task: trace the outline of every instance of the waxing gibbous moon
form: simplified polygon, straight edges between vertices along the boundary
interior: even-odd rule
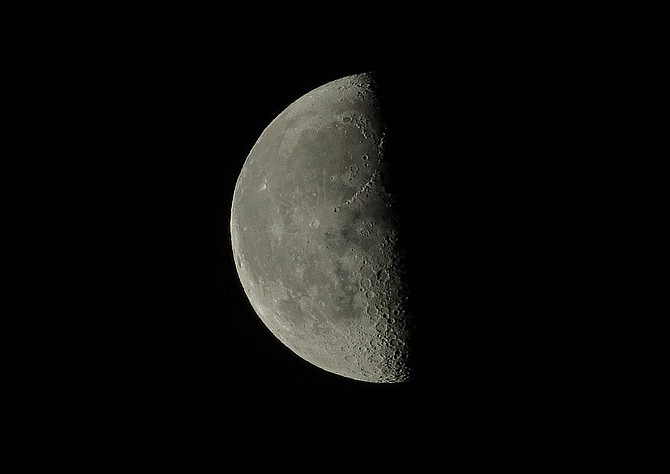
[[[371,382],[401,382],[409,379],[409,313],[407,309],[408,294],[398,236],[398,219],[388,178],[390,170],[385,152],[386,126],[373,76],[369,73],[344,77],[322,85],[294,101],[265,128],[248,155],[235,186],[230,221],[233,256],[241,283],[254,310],[273,335],[296,354],[319,368],[352,379]]]

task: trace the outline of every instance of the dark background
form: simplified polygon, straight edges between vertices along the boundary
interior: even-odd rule
[[[632,458],[657,453],[662,356],[657,295],[665,288],[668,254],[661,223],[667,212],[662,157],[650,144],[660,127],[651,119],[659,101],[653,87],[660,71],[651,53],[654,30],[646,27],[647,17],[603,6],[596,11],[552,12],[476,9],[464,11],[387,7],[384,11],[341,3],[327,8],[242,7],[238,9],[57,9],[33,16],[9,44],[17,62],[15,96],[35,128],[19,155],[32,168],[26,200],[34,204],[33,276],[41,283],[27,310],[40,349],[28,352],[35,367],[27,397],[32,458],[107,465],[226,465],[232,461],[267,461],[294,466],[427,464],[560,462],[586,455],[594,459]],[[280,344],[256,317],[240,285],[232,259],[228,222],[234,184],[250,149],[268,122],[299,96],[332,79],[375,69],[388,102],[392,140],[416,318],[415,380],[402,385],[376,385],[340,378],[309,365]]]

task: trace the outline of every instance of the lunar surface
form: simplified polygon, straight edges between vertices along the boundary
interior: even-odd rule
[[[356,380],[383,383],[401,382],[409,379],[409,342],[410,330],[407,291],[398,236],[398,219],[388,178],[389,168],[385,154],[386,129],[374,80],[370,73],[344,77],[318,87],[292,103],[266,127],[251,150],[241,171],[234,192],[230,224],[234,261],[243,287],[253,308],[270,331],[293,352],[321,369]]]

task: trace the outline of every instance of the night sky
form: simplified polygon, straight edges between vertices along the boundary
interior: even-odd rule
[[[657,367],[662,351],[648,299],[632,293],[636,281],[649,296],[663,287],[637,266],[650,260],[667,264],[657,219],[665,209],[657,164],[638,166],[650,153],[643,136],[654,132],[643,125],[653,71],[643,43],[629,40],[631,18],[607,12],[576,14],[566,24],[539,13],[535,21],[499,22],[501,12],[420,11],[407,7],[383,12],[341,3],[328,7],[266,11],[261,6],[236,9],[48,11],[16,45],[32,52],[18,55],[32,71],[24,85],[35,102],[45,153],[33,186],[40,209],[39,278],[46,286],[39,299],[46,321],[40,325],[48,343],[35,355],[39,368],[30,401],[39,423],[35,431],[46,447],[33,455],[101,465],[227,465],[234,461],[275,463],[297,467],[384,465],[407,462],[410,467],[528,460],[529,452],[544,462],[583,454],[597,456],[656,449],[646,435],[658,395]],[[271,335],[252,310],[235,272],[228,226],[234,185],[248,152],[269,122],[295,99],[322,84],[349,74],[377,70],[389,104],[390,122],[396,133],[394,147],[416,319],[415,380],[395,386],[352,381],[320,370],[296,356]]]

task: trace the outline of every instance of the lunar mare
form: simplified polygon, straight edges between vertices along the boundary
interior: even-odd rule
[[[389,169],[385,155],[385,127],[380,102],[371,74],[359,74],[345,77],[322,85],[293,102],[270,123],[253,146],[243,166],[234,191],[230,226],[234,261],[243,287],[253,308],[266,326],[280,341],[302,358],[324,370],[353,379],[371,382],[400,382],[409,379],[409,317],[407,309],[407,292],[398,237],[398,219],[388,181]]]

